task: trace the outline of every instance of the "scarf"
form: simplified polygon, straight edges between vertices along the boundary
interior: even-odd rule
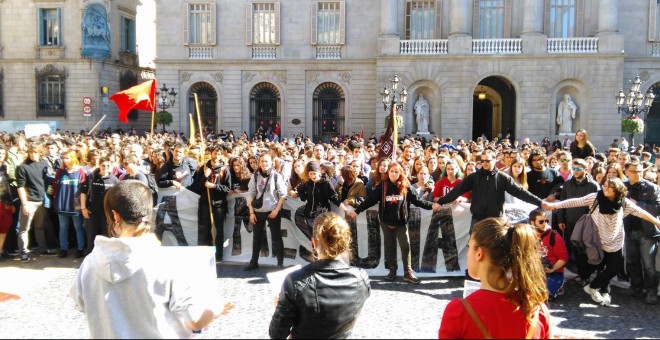
[[[618,213],[622,206],[623,198],[620,198],[614,201],[612,201],[605,196],[602,190],[598,191],[596,199],[598,203],[599,212],[602,214],[613,214]]]

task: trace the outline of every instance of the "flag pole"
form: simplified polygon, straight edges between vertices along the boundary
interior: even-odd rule
[[[91,135],[92,133],[100,124],[106,117],[106,115],[103,115],[101,118],[95,125],[88,133],[88,135]]]
[[[197,93],[193,93],[194,95],[196,111],[198,123],[200,139],[202,159],[204,161],[204,155],[206,149],[202,130],[201,117]],[[215,225],[214,221],[212,205],[211,203],[210,188],[206,187],[209,209],[210,219],[212,226],[212,230],[215,229]],[[212,232],[213,242],[215,245],[215,237]],[[204,167],[207,164],[204,162]],[[218,179],[216,176],[216,182]]]
[[[153,140],[154,134],[154,130],[155,112],[155,106],[153,110],[152,109],[151,124],[151,137]]]

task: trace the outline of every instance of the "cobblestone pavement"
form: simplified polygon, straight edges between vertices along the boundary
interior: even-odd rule
[[[84,315],[73,308],[73,302],[66,296],[81,260],[39,257],[27,264],[14,260],[0,262],[0,292],[16,294],[20,299],[0,303],[0,338],[89,338]],[[421,285],[411,285],[399,279],[392,283],[373,276],[372,281],[372,295],[367,301],[352,334],[352,338],[437,338],[437,333],[444,308],[451,299],[462,296],[463,278],[444,278],[424,279]],[[567,338],[655,338],[660,336],[658,306],[649,306],[639,300],[628,297],[628,290],[613,286],[612,293],[614,307],[596,306],[577,284],[567,284],[565,294],[556,302],[550,304],[556,335]],[[214,322],[198,338],[268,338],[268,326],[274,309],[273,297],[265,274],[276,269],[264,266],[254,272],[244,272],[239,264],[223,263],[218,266],[217,289],[223,300],[235,304],[235,308]]]

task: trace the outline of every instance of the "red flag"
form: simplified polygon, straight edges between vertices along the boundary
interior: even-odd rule
[[[378,158],[386,157],[391,158],[394,162],[396,159],[396,142],[395,119],[395,111],[393,107],[390,112],[390,115],[387,128],[382,138],[379,150]]]
[[[360,137],[363,141],[364,137],[364,132],[363,125],[361,130]]]
[[[118,119],[127,124],[128,120],[128,112],[135,109],[151,111],[155,110],[155,102],[156,80],[150,80],[116,93],[109,97],[109,99],[115,102],[119,109]]]

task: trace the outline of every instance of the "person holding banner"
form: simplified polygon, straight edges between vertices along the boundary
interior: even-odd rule
[[[366,300],[370,296],[371,288],[368,275],[363,269],[350,266],[351,240],[351,233],[349,225],[341,216],[331,212],[326,212],[319,215],[314,221],[314,230],[312,240],[313,253],[316,261],[288,275],[285,280],[278,298],[277,305],[269,326],[269,335],[272,339],[299,338],[348,338]]]
[[[136,180],[124,180],[109,189],[103,201],[110,237],[100,236],[96,237],[94,250],[82,263],[69,293],[77,309],[85,313],[91,338],[190,338],[195,332],[199,332],[219,315],[210,304],[215,300],[206,295],[207,291],[198,278],[183,277],[170,261],[155,261],[154,254],[162,254],[163,248],[155,236],[149,232],[152,212],[151,192],[148,186]]]
[[[262,240],[265,232],[265,225],[267,221],[271,232],[272,246],[277,258],[277,264],[278,268],[283,268],[283,242],[281,232],[281,217],[280,212],[285,201],[286,197],[286,185],[284,180],[281,175],[272,169],[272,157],[268,154],[262,154],[259,159],[259,167],[255,172],[250,181],[248,187],[249,196],[247,198],[247,202],[250,212],[250,223],[254,224],[253,237],[252,258],[248,265],[243,269],[246,271],[257,269]],[[261,203],[255,205],[255,201]]]
[[[403,167],[398,163],[392,163],[389,168],[387,177],[372,192],[368,193],[367,199],[353,211],[347,211],[346,215],[356,219],[358,214],[379,203],[379,213],[380,225],[383,233],[385,252],[385,264],[389,271],[387,279],[394,282],[397,273],[396,244],[398,240],[401,251],[404,270],[404,280],[410,283],[418,284],[422,281],[416,277],[411,265],[411,251],[407,224],[410,206],[412,204],[423,209],[436,211],[442,208],[439,204],[418,199],[416,193],[410,189],[410,185],[404,173]]]
[[[174,187],[178,189],[182,188],[187,188],[193,184],[193,175],[197,169],[196,164],[190,159],[185,156],[186,145],[181,142],[176,142],[173,148],[171,159],[165,162],[159,171],[157,181],[157,186],[160,188]]]
[[[438,334],[439,339],[474,339],[478,338],[547,339],[552,337],[550,314],[545,302],[548,298],[545,274],[539,253],[539,243],[533,227],[527,224],[512,225],[500,218],[486,218],[475,225],[468,244],[467,264],[470,277],[481,279],[481,288],[463,299],[453,299],[445,308]]]

